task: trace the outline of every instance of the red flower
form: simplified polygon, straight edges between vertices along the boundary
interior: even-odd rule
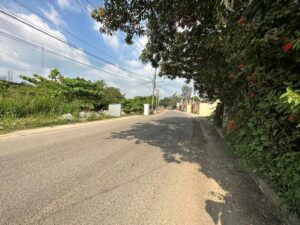
[[[255,92],[251,92],[250,95],[250,97],[254,98],[255,96],[256,98],[256,93]]]
[[[245,18],[241,16],[238,21],[238,24],[242,25],[246,22]]]
[[[227,130],[232,130],[234,127],[234,121],[232,120],[228,120],[227,123]]]
[[[241,71],[245,66],[244,64],[239,64],[238,67]]]
[[[290,41],[288,41],[282,46],[282,50],[285,52],[289,52],[292,48],[293,47]]]
[[[295,116],[291,114],[289,114],[288,117],[288,121],[290,122],[294,122],[295,120]]]

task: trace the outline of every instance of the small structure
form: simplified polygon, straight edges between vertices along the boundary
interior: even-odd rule
[[[199,101],[195,101],[195,100],[191,98],[192,99],[181,99],[181,101],[179,103],[179,107],[176,108],[184,112],[196,114],[200,116],[206,117],[212,115],[216,107],[217,103],[218,102],[209,103],[211,102]]]
[[[196,114],[200,116],[207,117],[207,116],[211,116],[215,109],[216,109],[217,103],[217,102],[210,103],[208,102],[194,102],[192,105],[192,113]]]
[[[149,104],[144,104],[144,115],[147,116],[149,115]]]
[[[179,104],[180,106],[179,105],[179,110],[190,113],[192,112],[192,106],[193,100],[191,99],[181,99]]]
[[[121,115],[121,104],[109,104],[108,113],[109,116],[120,117]]]

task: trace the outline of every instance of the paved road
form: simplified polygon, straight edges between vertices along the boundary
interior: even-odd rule
[[[134,118],[81,125],[70,128],[41,130],[41,132],[31,132],[0,138],[0,224],[27,224],[48,225],[57,224],[66,225],[70,224],[125,225],[246,225],[281,224],[271,214],[270,208],[257,187],[247,174],[237,165],[212,126],[207,120],[191,117],[184,113],[171,111],[154,116]]]

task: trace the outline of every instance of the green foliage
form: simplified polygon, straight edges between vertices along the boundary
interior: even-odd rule
[[[299,123],[300,115],[299,109],[300,69],[300,15],[299,10],[300,4],[298,0],[235,1],[229,0],[208,0],[200,1],[178,0],[168,1],[160,0],[152,2],[120,1],[105,0],[102,8],[93,11],[92,15],[94,19],[102,23],[101,31],[109,33],[119,30],[125,32],[127,42],[131,43],[135,35],[147,34],[148,42],[140,58],[145,62],[151,62],[154,67],[161,66],[160,75],[172,78],[181,77],[194,82],[194,86],[200,97],[209,100],[219,99],[226,107],[229,120],[229,126],[228,139],[236,153],[246,159],[249,163],[258,173],[266,178],[284,199],[292,211],[300,215],[299,172],[300,161],[299,157],[300,147]],[[287,87],[291,88],[284,93]]]
[[[3,96],[4,96],[6,92],[7,92],[8,86],[7,82],[0,80],[0,95]]]
[[[189,85],[184,84],[181,89],[181,97],[185,99],[189,99],[191,97],[192,91],[192,87],[188,86]]]
[[[26,83],[17,85],[7,82],[1,82],[0,85],[1,90],[0,101],[0,120],[3,121],[8,119],[6,118],[26,118],[43,115],[47,116],[54,115],[58,116],[66,113],[70,113],[76,117],[81,109],[86,109],[93,110],[105,108],[106,109],[109,103],[119,102],[124,98],[119,89],[106,86],[103,81],[97,81],[93,82],[80,78],[67,78],[61,75],[56,68],[49,73],[48,79],[37,74],[31,76],[20,76]]]
[[[75,113],[79,112],[80,108],[80,103],[75,101],[68,103],[64,103],[62,99],[54,97],[42,95],[37,96],[18,96],[18,98],[12,97],[0,97],[0,118],[6,116],[11,116],[19,118],[34,114],[56,114],[71,113]]]
[[[218,103],[216,107],[216,110],[214,111],[212,116],[210,117],[213,119],[214,123],[217,127],[222,128],[223,122],[224,106],[224,104],[220,103]]]
[[[299,119],[296,115],[300,114],[299,110],[295,116],[292,113],[291,107],[287,107],[284,102],[280,99],[280,93],[271,90],[268,95],[260,99],[258,103],[254,106],[249,102],[241,102],[229,111],[230,119],[236,123],[234,129],[227,133],[227,140],[232,144],[234,152],[246,159],[248,163],[255,171],[255,172],[269,180],[273,186],[283,198],[297,214],[300,206],[300,198],[299,194],[300,180],[300,131],[297,125]]]
[[[151,97],[141,96],[137,96],[131,99],[124,99],[122,102],[122,110],[126,113],[142,113],[144,110],[144,104],[151,104]]]
[[[177,103],[180,101],[181,97],[177,96],[176,93],[175,94],[169,97],[166,97],[160,100],[160,105],[162,106],[176,108]]]
[[[120,103],[125,99],[124,95],[122,95],[119,89],[112,87],[106,87],[104,90],[104,96],[102,102],[102,104],[100,104],[100,108],[108,108],[108,105],[111,104],[116,103]]]
[[[285,104],[285,105],[289,106],[288,108],[290,109],[291,113],[296,114],[294,115],[300,114],[300,90],[294,91],[292,88],[288,87],[286,93],[285,93],[280,97],[283,101]]]
[[[67,101],[71,101],[75,100],[79,101],[83,103],[83,107],[99,108],[101,106],[104,93],[105,85],[104,81],[98,81],[94,82],[86,80],[82,78],[69,78],[62,76],[58,70],[54,69],[49,73],[48,79],[36,74],[33,75],[33,77],[21,76],[22,79],[35,86],[37,92],[44,92],[48,94],[46,95],[64,98]]]

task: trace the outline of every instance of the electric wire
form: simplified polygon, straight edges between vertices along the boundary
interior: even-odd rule
[[[79,48],[76,46],[66,42],[65,41],[58,38],[39,28],[27,23],[16,16],[12,15],[8,13],[3,10],[0,10],[0,12],[5,14],[18,21],[22,23],[24,23],[32,28],[41,32],[49,36],[70,46],[87,54],[88,52]],[[89,67],[114,75],[120,76],[124,78],[134,79],[140,82],[142,82],[141,81],[131,77],[123,76],[109,72],[109,71],[102,70],[96,67],[86,63],[78,61],[54,51],[47,49],[46,51],[53,54],[57,54],[61,56],[74,62],[76,62]],[[74,34],[66,30],[64,30],[72,36],[83,42],[84,42],[94,48],[96,47],[92,45],[91,45],[83,39],[82,39]],[[29,10],[36,14],[33,10],[26,6],[16,0],[14,0],[16,3]],[[118,68],[122,68],[110,62],[96,56],[97,59],[98,57],[98,60],[103,61],[107,63],[117,67]],[[51,45],[51,43],[44,40],[42,40],[43,42]],[[44,47],[38,46],[38,47],[45,51]],[[82,6],[82,2],[77,1],[81,6]],[[90,56],[95,57],[92,53]],[[131,72],[126,69],[125,71],[127,72]],[[165,91],[171,93],[163,88],[162,88]],[[147,81],[149,85],[151,81]],[[139,85],[137,86],[141,86],[143,85]],[[1,6],[0,8],[3,9]],[[135,47],[139,48],[138,46]]]
[[[0,35],[11,39],[16,41],[27,45],[32,47],[49,53],[54,55],[62,57],[69,60],[85,66],[88,67],[89,67],[102,72],[116,76],[123,77],[123,78],[136,80],[136,81],[141,82],[140,80],[137,80],[135,78],[113,73],[112,72],[100,69],[97,67],[93,65],[80,61],[74,59],[68,56],[64,55],[60,53],[43,47],[32,43],[23,39],[17,37],[9,34],[2,31],[0,31]]]
[[[46,20],[54,25],[60,30],[66,33],[90,47],[94,50],[96,50],[102,53],[108,57],[112,59],[117,61],[122,64],[125,65],[124,63],[116,59],[117,58],[109,54],[102,49],[99,48],[95,45],[94,45],[87,41],[70,31],[66,29],[56,25],[50,20],[46,17],[29,7],[21,2],[20,2],[17,0],[12,0],[20,6],[38,16]]]
[[[129,73],[135,74],[137,74],[131,71],[116,65],[106,60],[91,53],[74,45],[74,44],[66,42],[66,41],[48,32],[43,30],[42,28],[35,26],[21,19],[16,16],[11,14],[12,13],[6,12],[1,6],[0,12],[12,18],[13,19],[18,21],[34,29],[59,41],[67,45],[92,57],[99,60],[116,67],[120,69]],[[149,81],[148,79],[141,77],[141,79]],[[142,75],[138,74],[137,75],[141,76]]]

